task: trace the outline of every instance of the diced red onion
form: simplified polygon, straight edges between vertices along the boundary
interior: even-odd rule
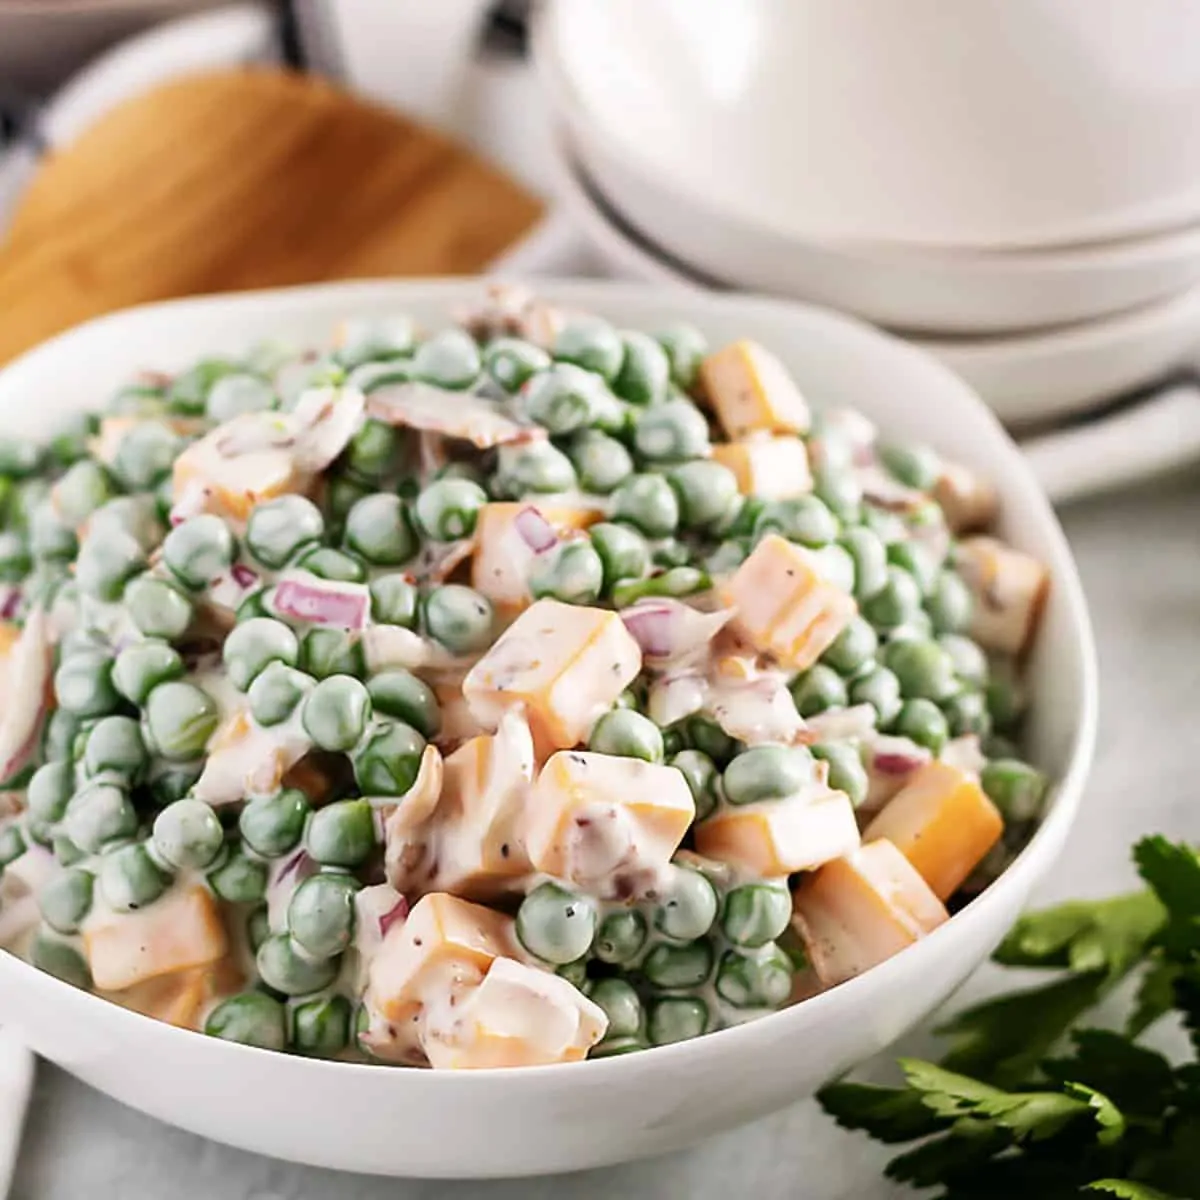
[[[13,618],[19,610],[22,599],[22,592],[20,588],[12,587],[7,589],[0,609],[0,619],[8,620]]]
[[[557,544],[558,538],[552,526],[536,508],[531,506],[520,510],[514,519],[513,526],[523,542],[537,554],[550,549]]]
[[[357,585],[337,587],[310,583],[294,577],[279,582],[274,591],[273,606],[280,614],[313,624],[336,627],[351,630],[362,630],[366,625],[370,607],[369,594]]]
[[[672,606],[657,602],[636,604],[622,611],[620,615],[625,627],[637,643],[646,657],[665,658],[670,656],[675,648],[674,634],[677,628],[676,613]]]
[[[885,751],[875,754],[872,761],[873,768],[881,773],[891,775],[903,775],[911,773],[924,765],[925,759],[917,755],[896,751]]]
[[[386,936],[392,925],[407,918],[409,911],[409,906],[406,898],[402,894],[391,909],[379,916],[378,923],[381,936]]]
[[[280,883],[292,875],[296,875],[296,883],[300,882],[317,872],[319,867],[315,860],[310,857],[305,850],[298,850],[280,868],[274,882]]]
[[[241,588],[246,589],[258,581],[259,576],[252,568],[240,563],[234,563],[230,572],[232,578]]]

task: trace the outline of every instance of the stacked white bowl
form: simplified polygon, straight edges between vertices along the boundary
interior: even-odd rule
[[[950,6],[935,0],[550,0],[535,30],[535,59],[564,147],[564,190],[602,250],[642,275],[778,294],[828,305],[901,332],[954,366],[1013,424],[1056,418],[1147,382],[1200,359],[1200,46],[1200,8],[1168,0],[1023,0]]]

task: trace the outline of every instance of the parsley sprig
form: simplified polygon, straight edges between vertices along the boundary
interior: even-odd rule
[[[838,1123],[893,1145],[916,1143],[889,1163],[887,1175],[918,1188],[940,1187],[939,1200],[1073,1200],[1093,1195],[1130,1200],[1197,1200],[1200,1196],[1200,853],[1188,846],[1155,836],[1138,843],[1133,854],[1146,890],[1101,901],[1068,903],[1023,917],[994,955],[1000,964],[1058,971],[1050,982],[986,1001],[957,1015],[938,1031],[950,1037],[950,1050],[940,1065],[913,1059],[900,1060],[905,1086],[885,1087],[843,1081],[826,1086],[818,1098]],[[1137,1040],[1151,1025],[1171,1012],[1179,1016],[1190,1033],[1195,1058],[1177,1065]],[[1138,988],[1123,1032],[1086,1027],[1087,1014],[1118,985],[1136,975]]]

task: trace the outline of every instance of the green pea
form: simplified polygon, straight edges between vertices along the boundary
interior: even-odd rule
[[[936,633],[958,634],[966,629],[970,622],[973,603],[971,592],[964,580],[953,571],[943,570],[935,578],[926,598],[925,605]]]
[[[748,548],[743,542],[730,539],[722,542],[703,561],[705,570],[713,577],[725,577],[733,573],[748,556]]]
[[[806,494],[783,500],[772,501],[764,505],[755,523],[754,535],[757,540],[771,533],[777,533],[788,539],[809,547],[824,547],[838,536],[838,521],[828,507],[815,495]]]
[[[937,638],[938,643],[950,658],[954,672],[959,680],[971,687],[983,688],[988,681],[989,669],[987,658],[983,650],[968,637],[953,633],[944,633]]]
[[[144,574],[130,581],[124,589],[123,603],[135,626],[146,636],[172,641],[180,639],[191,625],[193,610],[191,602],[178,590],[166,581]]]
[[[711,578],[705,570],[689,566],[678,566],[644,579],[617,581],[611,590],[613,604],[619,608],[629,606],[644,598],[660,596],[679,597],[707,590],[712,586]]]
[[[619,1056],[624,1054],[637,1052],[646,1049],[648,1044],[643,1038],[637,1037],[632,1038],[624,1037],[606,1037],[592,1049],[589,1055],[590,1059],[599,1059]]]
[[[294,788],[285,788],[270,796],[262,796],[249,800],[239,815],[238,827],[242,838],[248,847],[263,858],[278,858],[294,849],[300,842],[310,810],[310,805],[304,793]]]
[[[106,903],[117,912],[135,911],[151,903],[164,893],[169,881],[155,863],[142,843],[133,843],[108,851],[100,860],[98,883]]]
[[[442,478],[430,484],[419,493],[415,508],[417,521],[427,536],[439,541],[449,541],[469,537],[474,531],[480,509],[487,503],[487,495],[479,485],[470,480],[458,478]]]
[[[567,980],[574,987],[579,990],[584,990],[587,985],[588,977],[587,973],[588,961],[586,956],[573,962],[557,966],[554,973],[558,976]]]
[[[707,342],[703,334],[689,324],[677,323],[658,333],[656,337],[668,356],[671,380],[682,389],[689,390],[696,384],[700,364],[708,351]]]
[[[243,372],[229,374],[216,381],[210,390],[206,400],[206,416],[217,424],[225,423],[244,413],[267,411],[277,407],[277,398],[270,384],[257,375]]]
[[[301,671],[317,679],[324,679],[337,675],[348,675],[360,678],[366,673],[365,656],[361,641],[346,631],[332,628],[317,627],[306,632],[301,639],[299,665]],[[300,682],[293,677],[293,682]]]
[[[655,927],[668,938],[680,942],[693,942],[708,932],[717,916],[718,906],[717,894],[709,880],[697,870],[676,867],[668,876],[662,887],[654,918]]]
[[[589,749],[602,754],[641,759],[654,764],[663,760],[663,745],[662,736],[657,726],[646,717],[635,711],[627,709],[617,709],[603,715],[592,729],[588,743]]]
[[[404,444],[402,432],[382,421],[367,419],[348,444],[343,459],[346,468],[358,479],[380,483],[396,469]]]
[[[571,893],[556,884],[547,882],[540,885],[526,896],[518,910],[515,927],[517,938],[529,953],[551,964],[566,964],[582,957],[589,951],[597,931],[597,915],[594,904],[588,897]]]
[[[218,380],[240,370],[240,366],[232,361],[214,358],[202,360],[176,377],[170,386],[167,395],[168,406],[174,411],[188,415],[200,416],[204,413],[209,393]]]
[[[376,493],[360,499],[347,514],[344,536],[345,544],[375,566],[396,566],[407,561],[415,554],[419,544],[406,511],[398,496],[385,493]]]
[[[254,904],[262,902],[266,896],[268,881],[268,868],[266,863],[248,853],[244,846],[234,843],[226,855],[219,859],[207,877],[210,886],[217,896],[228,903],[241,904]]]
[[[61,708],[56,708],[50,715],[46,728],[43,749],[45,758],[49,761],[69,759],[74,741],[80,729],[81,719]]]
[[[707,454],[709,449],[709,431],[707,422],[695,404],[683,397],[658,403],[642,413],[635,428],[634,443],[637,453],[648,461],[663,463],[681,463]]]
[[[285,1048],[287,1039],[284,1006],[262,991],[248,991],[229,998],[218,1004],[207,1017],[204,1028],[205,1034],[212,1037],[269,1050],[281,1051]]]
[[[876,666],[860,675],[850,683],[849,700],[852,705],[871,704],[875,709],[880,726],[889,725],[899,713],[902,701],[900,684],[894,673],[886,667]]]
[[[789,747],[774,745],[751,746],[733,758],[723,773],[723,785],[726,798],[731,804],[740,805],[765,800],[780,799],[796,794],[812,781],[813,763],[810,753],[803,747]]]
[[[940,752],[949,735],[948,725],[945,715],[930,699],[916,698],[905,701],[895,721],[895,732],[923,746],[936,755]]]
[[[171,472],[173,463],[184,447],[183,440],[165,425],[151,420],[136,425],[121,439],[113,460],[112,472],[128,491],[144,491],[153,488],[159,480]]]
[[[164,807],[189,796],[203,771],[204,762],[194,760],[188,763],[166,769],[157,774],[148,785],[152,803],[157,806]]]
[[[529,571],[528,584],[531,595],[535,598],[550,597],[567,603],[590,604],[598,598],[603,588],[604,572],[602,559],[590,541],[582,538],[564,541],[538,557]]]
[[[1018,726],[1024,713],[1026,704],[1024,693],[1017,680],[1007,673],[998,670],[987,682],[985,693],[989,712],[996,731],[1000,733],[1010,733]]]
[[[857,522],[861,515],[863,489],[852,469],[837,469],[825,466],[814,471],[814,493],[840,521],[850,523]]]
[[[69,935],[77,933],[93,907],[94,877],[89,871],[78,868],[70,868],[55,875],[44,885],[38,896],[38,904],[44,921],[58,933]]]
[[[319,681],[305,699],[301,722],[306,732],[318,747],[332,752],[346,752],[353,748],[363,736],[371,711],[371,702],[366,688],[359,680],[347,675],[335,675]]]
[[[698,997],[663,997],[652,1003],[649,1009],[646,1032],[652,1045],[665,1045],[701,1036],[708,1028],[709,1016],[707,1005]]]
[[[397,625],[411,629],[416,625],[419,593],[416,587],[406,576],[397,573],[377,576],[370,583],[372,618],[379,623]]]
[[[562,362],[569,362],[601,376],[608,382],[615,380],[622,365],[625,351],[621,338],[609,324],[596,318],[579,318],[568,322],[557,333],[552,351],[554,358]]]
[[[41,465],[42,451],[36,443],[28,439],[13,437],[2,437],[0,441],[0,475],[15,479],[22,479],[35,473]]]
[[[84,758],[85,770],[89,777],[110,773],[120,776],[127,783],[133,783],[140,776],[149,760],[137,720],[123,716],[109,716],[99,721],[88,734]]]
[[[146,567],[146,558],[142,547],[132,535],[125,533],[107,533],[88,536],[81,546],[75,569],[75,580],[81,592],[106,602],[114,602],[120,599],[126,581]]]
[[[466,654],[483,649],[491,640],[494,618],[492,607],[488,599],[474,589],[461,585],[449,584],[432,589],[426,598],[424,608],[425,627],[429,635],[454,654]]]
[[[711,758],[700,750],[683,749],[672,756],[668,763],[681,772],[687,782],[694,801],[697,821],[702,820],[715,809],[717,801],[717,770]]]
[[[707,980],[713,968],[713,950],[708,940],[702,938],[685,944],[678,945],[661,942],[653,946],[643,961],[641,969],[647,980],[655,986],[670,989],[685,989],[698,987]]]
[[[981,691],[961,691],[943,702],[941,707],[948,723],[950,737],[957,737],[972,734],[984,739],[991,733],[991,719],[985,696]]]
[[[740,501],[737,479],[728,468],[712,460],[698,458],[674,468],[668,473],[668,479],[678,497],[682,523],[687,529],[710,529],[721,522]]]
[[[106,410],[115,415],[133,415],[145,417],[158,417],[164,415],[167,411],[165,400],[166,391],[164,387],[145,381],[130,382],[120,387],[109,402]]]
[[[925,492],[931,491],[936,484],[942,470],[940,458],[932,448],[921,444],[885,443],[879,447],[879,455],[885,467],[898,480],[906,485]]]
[[[596,430],[588,429],[580,432],[572,439],[567,448],[567,453],[576,471],[580,486],[588,492],[608,494],[632,474],[634,467],[632,458],[625,446],[616,439]]]
[[[618,580],[638,579],[650,569],[650,550],[645,540],[639,532],[624,525],[602,522],[591,527],[589,534],[592,544],[599,556],[602,565],[604,588],[610,588]]]
[[[362,746],[355,753],[353,759],[356,780],[360,789],[364,794],[376,796],[402,796],[411,789],[418,775],[426,741],[415,729],[401,721],[385,723],[369,734]]]
[[[389,361],[412,354],[416,341],[416,330],[413,320],[405,314],[381,319],[354,319],[344,322],[341,328],[341,344],[337,353],[338,361],[348,367],[379,360]]]
[[[792,965],[786,954],[776,946],[770,945],[752,956],[729,950],[723,955],[718,968],[715,986],[718,996],[737,1009],[774,1009],[784,1004],[791,995],[793,975]]]
[[[613,495],[613,517],[633,525],[648,537],[660,538],[670,536],[678,528],[680,514],[678,500],[668,481],[660,475],[638,474],[630,477],[616,489]]]
[[[321,873],[305,879],[293,894],[288,907],[288,928],[292,937],[305,953],[314,958],[329,958],[343,953],[352,941],[355,923],[355,895],[359,884],[352,876],[333,873]]]
[[[71,945],[41,930],[34,940],[30,952],[30,962],[39,969],[72,986],[91,991],[92,983],[90,971],[82,955]]]
[[[266,940],[256,953],[256,963],[260,977],[267,986],[287,996],[303,996],[324,990],[336,979],[339,967],[336,959],[314,960],[308,957],[288,934],[276,934]]]
[[[625,331],[621,336],[623,347],[623,362],[613,382],[613,391],[624,400],[643,406],[657,404],[665,399],[671,376],[671,361],[662,344],[651,336],[637,331]]]
[[[54,677],[54,689],[58,704],[70,713],[83,718],[103,716],[117,708],[121,700],[113,684],[113,659],[107,652],[99,650],[75,652],[61,663]]]
[[[913,541],[895,542],[887,547],[888,562],[909,573],[916,582],[923,597],[929,595],[937,582],[940,566],[940,562],[932,550],[924,544]]]
[[[597,980],[588,990],[588,997],[603,1010],[608,1020],[607,1039],[641,1036],[644,1023],[644,1014],[636,990],[625,980],[613,977]]]
[[[230,680],[240,691],[245,691],[270,663],[278,662],[294,667],[299,657],[299,642],[294,632],[282,622],[268,618],[255,618],[239,624],[228,634],[222,649],[223,662]]]
[[[1007,821],[1014,822],[1031,821],[1040,815],[1048,788],[1048,781],[1045,775],[1030,765],[1017,759],[998,759],[985,765],[981,773],[981,783],[985,792],[1001,811]]]
[[[259,725],[269,727],[280,724],[290,718],[296,707],[313,686],[313,677],[280,663],[271,663],[255,679],[248,690],[247,697],[251,714]]]
[[[912,622],[922,611],[922,598],[919,586],[911,574],[900,567],[890,564],[887,568],[887,580],[883,587],[863,604],[862,613],[877,630],[894,630]]]
[[[95,511],[88,521],[88,540],[95,539],[101,541],[114,535],[131,536],[143,550],[148,551],[163,541],[163,527],[156,514],[153,498],[148,496],[119,496],[110,500]]]
[[[871,530],[861,526],[845,529],[837,541],[849,554],[855,563],[855,584],[854,595],[861,603],[880,593],[887,586],[888,578],[886,548],[882,540]]]
[[[831,667],[818,662],[807,671],[796,677],[790,687],[791,694],[801,717],[810,717],[834,708],[846,707],[848,697],[846,684],[841,675]]]
[[[469,335],[459,329],[447,329],[436,334],[418,347],[413,356],[413,375],[418,379],[436,386],[452,390],[465,390],[473,384],[483,368],[478,346]]]
[[[822,656],[821,661],[846,678],[852,677],[872,661],[878,648],[878,638],[872,626],[862,618],[856,615],[848,623]]]
[[[542,348],[522,339],[511,337],[498,337],[489,342],[483,353],[483,367],[494,381],[507,392],[514,393],[536,374],[549,369],[552,361],[550,357]]]
[[[369,857],[376,847],[376,834],[372,807],[367,801],[360,799],[348,799],[329,804],[313,813],[305,833],[305,846],[310,857],[325,866],[352,868],[358,867]]]
[[[5,867],[19,858],[26,852],[27,846],[25,839],[18,825],[12,824],[0,831],[0,874]]]
[[[531,492],[542,493],[556,493],[570,491],[577,486],[577,477],[570,459],[550,441],[544,441],[501,446],[497,452],[496,486],[499,494],[514,498],[520,498]]]
[[[741,743],[730,737],[714,719],[703,715],[694,715],[686,720],[686,738],[690,747],[702,751],[715,763],[719,765],[727,764],[732,757],[742,749]]]
[[[65,761],[50,761],[41,766],[33,775],[27,787],[26,802],[30,818],[39,824],[47,826],[55,824],[62,819],[74,790],[74,773],[72,765]]]
[[[611,406],[611,398],[607,393],[603,383],[595,374],[570,363],[558,363],[529,381],[523,390],[523,399],[528,415],[554,436],[563,436],[594,424],[605,408]]]
[[[671,568],[683,567],[689,565],[692,557],[691,551],[686,544],[676,539],[666,539],[657,543],[652,552],[652,565],[656,567]]]
[[[828,782],[830,787],[846,794],[855,809],[866,801],[869,788],[869,778],[858,747],[849,742],[831,742],[813,745],[810,749],[814,757],[828,764]]]
[[[263,904],[252,910],[246,920],[246,932],[247,940],[252,951],[256,953],[263,943],[271,934],[268,905]]]
[[[647,924],[644,917],[637,909],[625,908],[608,913],[600,923],[595,938],[593,948],[596,957],[602,962],[615,965],[627,964],[635,960],[642,951],[648,936]]]
[[[60,520],[52,505],[47,502],[38,506],[31,515],[29,534],[29,550],[37,560],[72,561],[78,553],[78,540],[73,529]],[[5,574],[14,575],[19,568],[24,544],[13,535],[4,535],[4,544],[9,548],[4,552]],[[30,568],[26,565],[22,574]]]
[[[937,642],[922,638],[907,638],[900,641],[891,641],[883,648],[882,661],[896,676],[900,684],[902,694],[907,698],[923,698],[935,701],[945,700],[958,689],[952,659]]]
[[[771,943],[789,927],[792,911],[791,896],[786,886],[766,883],[747,883],[734,888],[727,894],[721,915],[722,929],[730,942],[737,946],[756,949]]]
[[[246,547],[257,561],[270,568],[281,569],[302,547],[319,541],[325,534],[324,521],[317,506],[303,496],[289,494],[257,505],[250,515],[245,535]]]
[[[295,561],[294,565],[315,575],[319,578],[334,582],[365,583],[367,578],[367,570],[364,559],[354,553],[329,547],[314,547],[302,552]],[[393,496],[386,499],[398,499]],[[371,496],[364,499],[375,499]]]
[[[21,582],[28,573],[32,565],[28,544],[22,536],[13,532],[0,533],[0,581],[14,583]]]
[[[206,869],[215,862],[223,846],[224,834],[220,821],[210,806],[196,799],[181,798],[168,805],[157,815],[153,827],[152,840],[154,855],[171,870]]]
[[[410,672],[401,668],[392,668],[373,675],[366,683],[374,711],[406,723],[426,738],[434,738],[441,728],[441,711],[435,694],[429,686]]]
[[[218,722],[218,713],[214,702],[207,692],[195,685],[184,681],[169,681],[159,685],[150,692],[145,702],[144,719],[150,741],[166,759],[184,761],[201,755]]]
[[[162,557],[166,566],[184,587],[194,590],[205,588],[214,578],[230,570],[236,548],[232,534],[223,519],[211,514],[202,514],[193,517],[172,529],[162,543]]]
[[[55,506],[60,517],[70,528],[79,528],[92,513],[115,495],[118,490],[110,474],[103,465],[92,459],[85,459],[73,464],[54,486]]]
[[[334,1057],[341,1053],[349,1043],[352,1006],[345,996],[335,994],[306,1001],[294,1007],[291,1013],[291,1045],[298,1053],[320,1057]]]

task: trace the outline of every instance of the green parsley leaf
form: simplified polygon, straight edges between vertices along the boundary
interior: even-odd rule
[[[1176,1200],[1168,1194],[1146,1185],[1127,1180],[1113,1179],[1104,1179],[1088,1185],[1086,1190],[1105,1193],[1117,1197],[1121,1200]]]
[[[1162,1054],[1135,1044],[1119,1034],[1107,1030],[1089,1029],[1073,1032],[1072,1039],[1074,1053],[1067,1057],[1047,1060],[1041,1067],[1045,1075],[1061,1085],[1083,1085],[1110,1097],[1124,1113],[1151,1118],[1161,1116],[1177,1087],[1172,1066]]]
[[[1175,1005],[1175,986],[1181,968],[1176,964],[1160,958],[1150,963],[1139,983],[1133,1010],[1125,1027],[1128,1037],[1135,1038],[1164,1016],[1171,1012]]]
[[[1140,873],[1168,912],[1168,920],[1158,939],[1170,959],[1185,964],[1200,954],[1200,853],[1183,843],[1173,843],[1162,837],[1152,837],[1141,840],[1134,849],[1134,857]]]
[[[910,1089],[884,1087],[843,1081],[828,1085],[817,1093],[817,1100],[842,1128],[864,1131],[876,1140],[889,1144],[911,1141],[944,1130],[948,1123],[934,1115],[923,1103],[920,1094]]]

